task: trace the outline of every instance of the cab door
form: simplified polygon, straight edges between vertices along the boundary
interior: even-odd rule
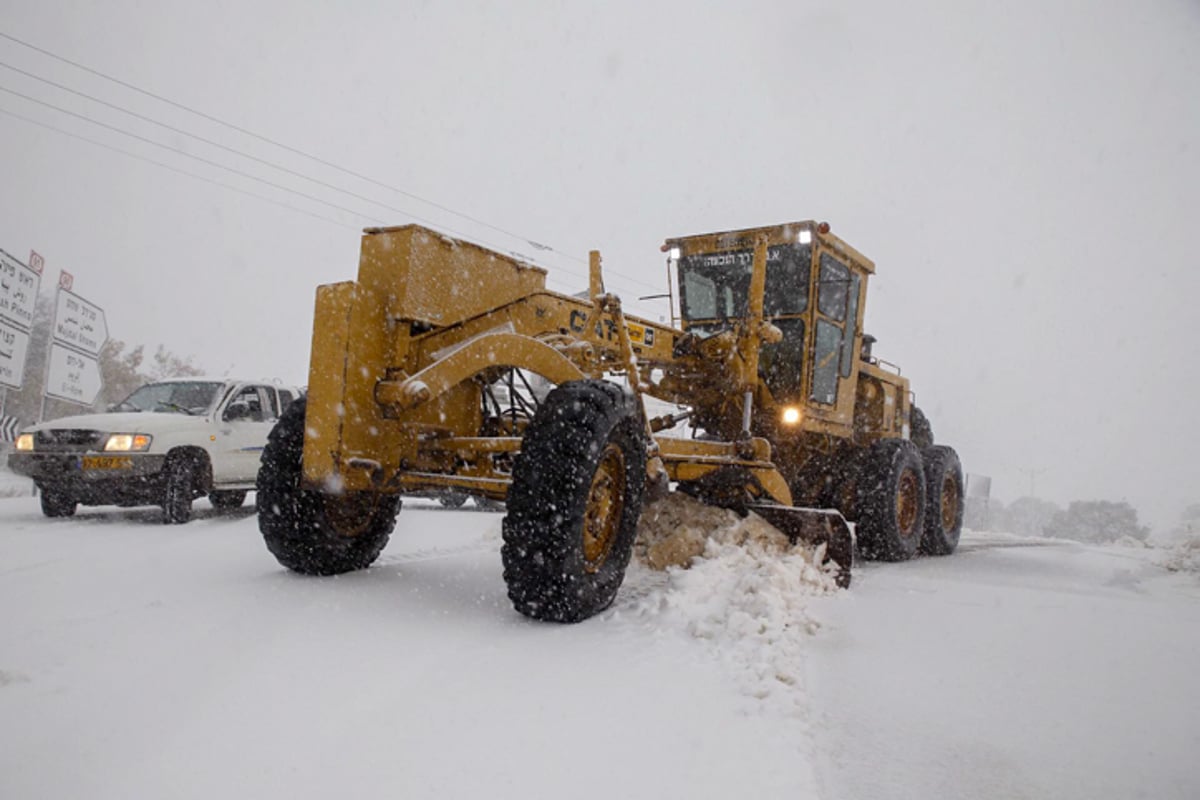
[[[854,346],[862,281],[861,276],[830,251],[821,251],[816,278],[816,306],[811,367],[810,401],[823,418],[842,424],[850,424],[853,410],[853,391],[843,391],[846,380],[852,376],[855,355]]]
[[[253,482],[257,475],[261,455],[269,434],[276,420],[276,404],[271,387],[263,385],[243,385],[232,392],[219,413],[218,436],[221,464],[214,464],[214,481],[218,483]]]

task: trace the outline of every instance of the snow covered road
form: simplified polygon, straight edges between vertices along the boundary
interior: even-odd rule
[[[1200,796],[1200,773],[1194,760],[1200,748],[1200,689],[1200,582],[1195,574],[1173,575],[1154,564],[1154,551],[979,535],[968,537],[959,553],[948,559],[923,559],[903,565],[863,565],[853,590],[813,610],[827,624],[809,650],[809,695],[815,717],[825,723],[822,771],[829,798],[1194,798]]]
[[[391,545],[373,569],[329,580],[287,574],[264,550],[251,512],[219,516],[199,500],[195,522],[162,527],[156,510],[82,509],[74,520],[46,520],[28,496],[0,502],[0,798],[256,797],[623,798],[1196,797],[1200,786],[1192,758],[1200,743],[1194,675],[1200,670],[1200,581],[1155,567],[1149,550],[1019,546],[1019,540],[970,538],[955,558],[861,567],[851,592],[817,597],[802,585],[782,589],[777,574],[729,554],[697,571],[669,576],[634,567],[614,609],[579,626],[531,624],[510,610],[498,560],[500,515],[407,502]]]

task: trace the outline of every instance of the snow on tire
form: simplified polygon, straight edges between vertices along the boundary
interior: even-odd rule
[[[502,559],[509,596],[518,612],[539,620],[576,623],[605,609],[612,603],[623,580],[635,540],[645,480],[647,442],[641,412],[635,400],[614,384],[596,379],[564,383],[549,394],[528,427],[514,469],[503,527]]]

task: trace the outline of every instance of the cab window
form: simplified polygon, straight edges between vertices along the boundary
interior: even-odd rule
[[[268,387],[262,386],[247,386],[241,388],[231,399],[228,408],[238,404],[244,404],[247,410],[241,415],[236,418],[256,422],[265,422],[274,415],[270,391]]]
[[[839,322],[846,318],[846,308],[849,291],[850,274],[848,268],[827,253],[822,253],[820,263],[820,273],[818,297],[818,309],[821,314]]]

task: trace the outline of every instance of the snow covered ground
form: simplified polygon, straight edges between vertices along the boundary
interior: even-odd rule
[[[613,609],[577,627],[531,623],[513,612],[505,596],[498,554],[500,515],[407,501],[392,542],[374,569],[332,579],[308,579],[284,572],[262,546],[251,509],[221,516],[197,501],[197,519],[185,526],[163,527],[157,510],[81,509],[76,519],[45,520],[32,496],[0,500],[0,798],[404,797],[471,798],[1192,798],[1199,796],[1200,706],[1200,579],[1193,570],[1168,571],[1161,551],[970,534],[953,558],[859,567],[851,591],[828,594],[813,576],[788,575],[809,569],[801,557],[769,558],[728,546],[711,547],[698,569],[664,574],[635,565]]]

